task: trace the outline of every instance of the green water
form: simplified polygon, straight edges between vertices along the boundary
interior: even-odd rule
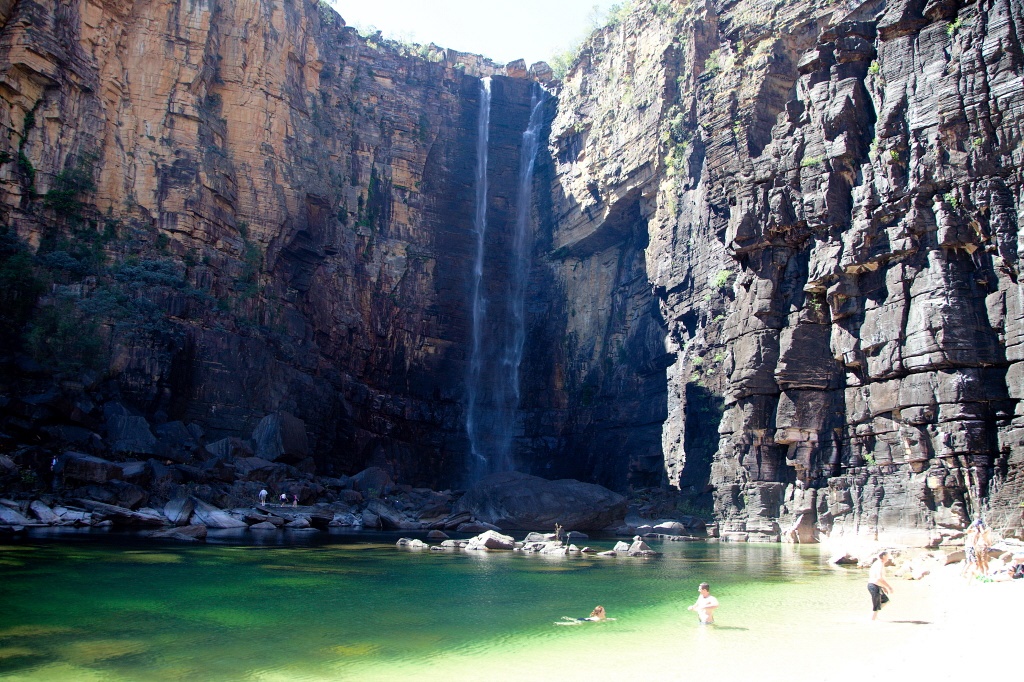
[[[613,666],[657,657],[677,657],[712,649],[728,656],[729,647],[784,641],[800,628],[817,628],[811,614],[838,608],[858,609],[866,599],[861,575],[828,569],[817,550],[792,546],[701,543],[650,543],[665,555],[657,559],[555,558],[510,552],[460,553],[397,550],[393,543],[397,536],[326,536],[297,545],[253,546],[233,544],[180,545],[114,538],[31,539],[0,544],[0,679],[49,680],[150,680],[507,679],[565,678],[586,669],[586,677],[611,678]],[[707,580],[722,604],[715,628],[700,627],[685,607],[695,599],[697,583]],[[563,616],[586,616],[596,603],[604,605],[613,622],[554,627]],[[610,548],[614,540],[592,542],[600,549]],[[668,658],[660,663],[665,670],[678,669]]]

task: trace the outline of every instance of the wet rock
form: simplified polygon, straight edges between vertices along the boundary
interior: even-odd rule
[[[449,536],[442,531],[438,530],[430,530],[427,535],[428,539],[441,540],[449,539]]]
[[[476,518],[506,529],[524,529],[540,527],[553,527],[556,523],[566,527],[585,529],[602,529],[625,514],[626,498],[603,487],[574,480],[552,481],[516,472],[506,472],[488,476],[468,490],[456,505],[456,511],[468,511]]]

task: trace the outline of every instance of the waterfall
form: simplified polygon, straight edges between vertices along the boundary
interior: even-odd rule
[[[471,352],[467,382],[466,430],[469,438],[472,458],[471,469],[478,474],[487,470],[487,458],[483,452],[479,431],[481,382],[483,366],[482,352],[483,348],[482,332],[486,311],[486,300],[483,285],[483,273],[485,246],[488,185],[487,180],[488,150],[491,92],[491,78],[482,78],[480,86],[480,99],[477,132],[476,194],[475,199],[474,228],[476,239],[476,250],[473,268],[472,289],[472,302]]]
[[[513,245],[513,278],[511,290],[511,321],[512,325],[511,342],[506,345],[503,361],[512,395],[509,401],[512,413],[507,443],[505,447],[511,466],[511,431],[514,426],[515,414],[520,402],[520,386],[519,375],[526,335],[525,305],[526,289],[530,268],[530,249],[532,243],[530,225],[533,175],[539,143],[542,120],[542,106],[545,92],[535,83],[532,94],[530,118],[522,139],[516,209],[516,221]]]
[[[492,473],[514,469],[512,445],[521,393],[519,377],[526,337],[525,298],[529,274],[532,237],[530,227],[533,175],[540,137],[545,92],[534,84],[528,125],[522,136],[515,206],[516,211],[509,258],[510,282],[492,284],[489,290],[503,292],[502,300],[488,301],[484,269],[488,181],[487,174],[487,150],[490,109],[490,79],[483,79],[478,124],[475,227],[477,240],[472,292],[473,336],[467,388],[466,426],[472,454],[471,474],[476,478]],[[488,319],[488,303],[495,313]]]

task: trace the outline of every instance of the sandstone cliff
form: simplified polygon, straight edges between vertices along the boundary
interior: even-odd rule
[[[471,262],[474,144],[479,77],[496,71],[489,61],[429,46],[410,47],[359,36],[332,9],[309,0],[167,2],[22,0],[7,8],[0,37],[3,155],[0,170],[0,217],[37,253],[36,284],[53,290],[27,318],[25,339],[7,338],[15,353],[5,356],[8,431],[32,430],[70,416],[76,425],[104,434],[103,402],[120,401],[155,423],[171,420],[200,424],[209,440],[231,435],[248,438],[263,415],[283,410],[305,421],[319,473],[355,472],[371,462],[388,466],[405,481],[437,484],[459,477],[465,452],[461,389],[467,334],[467,263]],[[519,136],[529,114],[529,82],[495,76],[495,175],[516,173]],[[515,182],[495,190],[495,224],[508,216]],[[37,419],[21,397],[48,391],[46,414]],[[53,389],[46,379],[56,371],[64,383]],[[67,409],[84,400],[90,409]]]
[[[1020,197],[1021,4],[1015,0],[637,2],[627,16],[590,37],[564,80],[549,84],[547,143],[538,160],[522,389],[514,453],[520,469],[551,478],[567,475],[616,488],[680,487],[691,505],[712,504],[722,532],[735,538],[811,540],[824,533],[898,536],[925,544],[956,536],[968,518],[984,511],[995,526],[1019,530],[1022,492],[1024,307],[1017,279]],[[497,299],[506,285],[521,141],[534,87],[522,63],[500,68],[480,57],[360,37],[332,11],[308,0],[213,0],[186,3],[119,0],[20,0],[0,4],[0,125],[0,210],[4,289],[1,431],[23,461],[45,462],[54,448],[109,449],[123,420],[142,417],[151,425],[188,423],[201,441],[251,436],[265,414],[293,414],[310,436],[293,464],[325,476],[381,464],[402,482],[438,485],[458,482],[466,471],[465,380],[471,337],[470,299],[479,76],[494,75],[489,175],[491,184],[485,289]]]

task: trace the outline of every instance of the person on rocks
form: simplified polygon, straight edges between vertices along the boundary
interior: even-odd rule
[[[971,577],[978,571],[976,546],[978,535],[978,528],[975,522],[969,528],[965,538],[964,551],[965,552],[964,565],[961,572],[961,577]]]
[[[990,548],[994,543],[991,531],[984,521],[980,519],[976,522],[978,530],[975,545],[976,560],[980,574],[984,576],[988,574],[989,570],[989,557],[988,552]]]
[[[883,605],[889,600],[887,595],[895,591],[886,579],[885,567],[890,557],[888,550],[882,550],[878,555],[869,568],[869,574],[867,588],[870,594],[872,603],[872,621],[877,620],[877,616]]]
[[[269,492],[265,489],[261,489],[259,493],[259,502],[260,506],[266,506],[266,500]]]
[[[297,494],[293,494],[293,505],[292,503],[293,508],[297,507],[298,503],[298,498]]]
[[[701,625],[709,625],[714,624],[714,612],[719,606],[718,600],[710,594],[708,583],[704,582],[699,585],[698,591],[699,595],[695,603],[687,608],[690,611],[696,611]]]
[[[280,496],[280,505],[284,507],[287,503],[287,494],[283,491]]]

